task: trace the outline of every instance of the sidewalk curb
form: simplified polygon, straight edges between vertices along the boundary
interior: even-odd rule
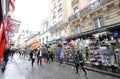
[[[110,76],[120,77],[120,74],[110,72],[103,70],[101,70],[89,67],[85,66],[84,67],[84,68],[92,71],[98,72],[103,74],[112,75]],[[73,66],[73,63],[65,62],[65,64]],[[57,60],[53,60],[57,62],[59,61]]]

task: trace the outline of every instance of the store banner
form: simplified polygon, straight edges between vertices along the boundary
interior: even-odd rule
[[[3,38],[0,43],[0,65],[2,62],[3,56],[6,46],[5,47],[6,44],[5,43],[6,39],[4,38]]]

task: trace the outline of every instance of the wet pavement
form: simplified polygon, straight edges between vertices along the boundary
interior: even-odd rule
[[[15,62],[12,58],[10,58],[8,63],[6,67],[6,69],[4,73],[0,72],[0,79],[25,79],[23,75],[21,74],[20,70],[17,66]]]
[[[11,63],[10,61],[9,63],[6,70],[4,74],[0,74],[0,79],[120,79],[120,78],[111,76],[109,75],[103,74],[96,72],[87,70],[88,75],[86,77],[83,72],[79,70],[79,74],[78,75],[76,74],[74,69],[72,69],[72,66],[66,65],[65,67],[61,66],[59,66],[57,62],[51,63],[49,64],[44,62],[42,66],[41,65],[37,65],[36,61],[34,64],[34,65],[33,69],[31,66],[31,62],[29,60],[28,62],[28,57],[25,58],[21,57],[17,56],[19,55],[15,55]]]

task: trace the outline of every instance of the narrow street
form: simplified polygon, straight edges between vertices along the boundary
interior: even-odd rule
[[[15,62],[9,62],[7,68],[6,73],[5,71],[4,75],[2,75],[3,77],[0,76],[1,77],[0,79],[119,79],[118,77],[114,77],[109,75],[103,74],[96,72],[87,70],[88,75],[87,76],[86,78],[84,74],[82,71],[79,71],[79,75],[76,74],[74,69],[72,69],[72,66],[66,65],[65,67],[59,66],[57,62],[51,63],[49,64],[45,63],[44,62],[42,66],[36,64],[36,63],[35,61],[34,66],[32,69],[30,62],[27,57],[25,58],[21,57],[20,58],[18,54],[16,54],[13,59],[14,60],[11,60]]]
[[[120,0],[0,0],[0,79],[120,79]],[[62,63],[66,60],[65,66],[60,66],[59,61]],[[37,58],[41,65],[41,61],[43,61],[41,66],[37,62]],[[53,62],[48,64],[50,58]],[[46,60],[42,60],[43,56]],[[86,71],[82,68],[85,67]],[[76,67],[73,67],[74,63]],[[28,55],[30,56],[25,56]],[[35,59],[35,64],[34,61]],[[34,62],[34,66],[33,65]]]

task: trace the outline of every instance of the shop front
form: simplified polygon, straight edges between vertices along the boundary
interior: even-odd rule
[[[102,69],[114,72],[120,73],[120,29],[119,31],[120,27],[120,23],[115,24],[111,25],[96,29],[85,32],[69,37],[66,38],[66,40],[70,43],[66,46],[72,49],[73,55],[75,50],[80,50],[80,52],[82,52],[86,62],[86,66],[88,66],[99,69]],[[68,53],[68,58],[70,58],[71,54]]]

